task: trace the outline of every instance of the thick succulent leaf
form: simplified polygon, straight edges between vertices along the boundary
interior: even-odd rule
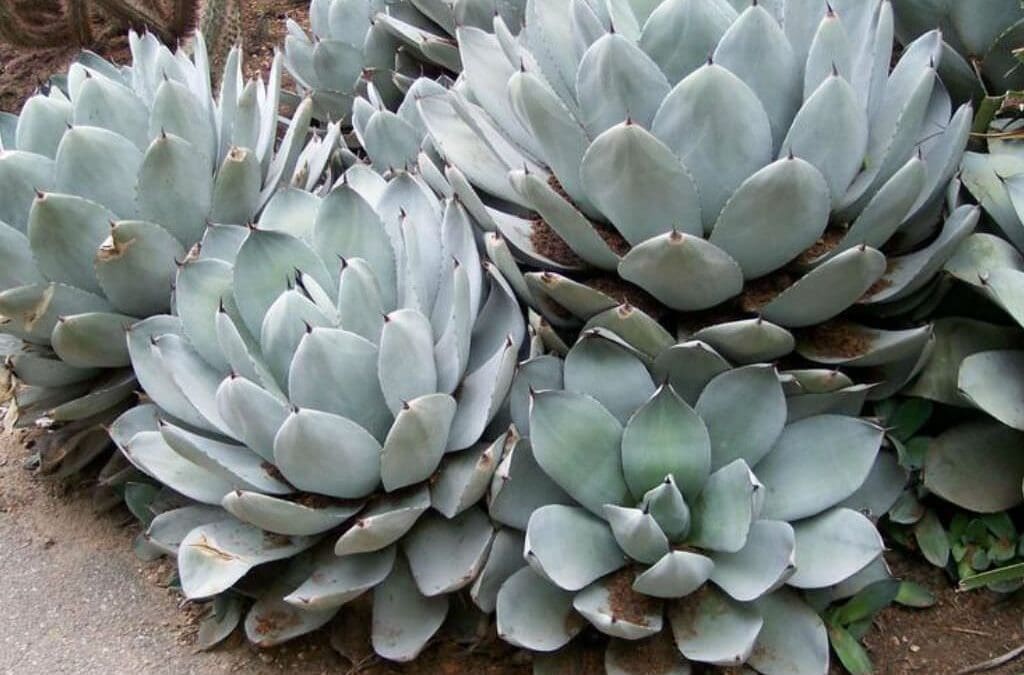
[[[567,391],[587,395],[594,398],[623,424],[653,395],[655,386],[645,366],[626,346],[596,333],[588,333],[582,337],[569,352],[564,362],[564,386]],[[664,472],[656,478],[663,479]],[[640,493],[651,487],[647,486]]]
[[[710,469],[716,470],[738,459],[744,459],[749,466],[756,465],[771,449],[781,434],[786,421],[786,401],[776,370],[770,366],[754,365],[726,371],[710,380],[697,401],[695,409],[707,428],[711,444]]]
[[[434,358],[432,329],[428,318],[416,310],[404,309],[389,314],[386,318],[381,336],[378,364],[380,386],[391,413],[397,415],[405,402],[435,393],[437,389],[437,372]]]
[[[209,364],[222,373],[228,371],[229,365],[221,348],[216,325],[218,310],[232,301],[232,269],[229,264],[219,260],[190,260],[180,267],[175,282],[175,313],[181,318],[183,331],[193,347]]]
[[[360,258],[347,259],[341,271],[338,290],[337,312],[344,328],[361,336],[374,343],[379,345],[384,324],[385,307],[380,284],[374,271],[366,261]]]
[[[232,147],[227,153],[214,180],[210,200],[209,221],[214,223],[236,225],[246,225],[254,220],[259,207],[262,173],[259,160],[253,151],[243,147]]]
[[[18,351],[6,357],[6,365],[21,383],[35,387],[51,387],[58,388],[83,382],[99,375],[102,371],[96,368],[80,368],[72,366],[54,355],[43,353],[34,353],[30,351]]]
[[[541,355],[518,364],[509,395],[510,416],[518,432],[527,438],[530,434],[529,423],[530,391],[540,391],[552,389],[563,389],[563,367],[561,359],[552,355]]]
[[[591,139],[629,118],[648,129],[662,101],[669,92],[670,84],[656,63],[628,38],[614,32],[605,35],[593,43],[582,56],[577,73],[576,90],[583,125]]]
[[[274,443],[275,464],[288,481],[300,489],[344,499],[353,499],[368,496],[376,489],[380,481],[380,462],[381,446],[365,429],[349,419],[330,413],[307,409],[300,409],[291,414],[278,431]]]
[[[1024,352],[1012,351],[987,351],[974,354],[963,361],[959,373],[958,387],[975,405],[996,419],[1017,430],[1024,430],[1024,409],[1020,406],[1024,396],[1021,377],[1024,370]]]
[[[828,77],[803,104],[793,121],[779,151],[780,156],[791,154],[805,160],[817,168],[829,185],[833,205],[837,206],[862,166],[868,139],[868,127],[863,106],[857,99],[857,94],[845,78],[837,74]],[[844,133],[835,133],[840,127]]]
[[[274,462],[274,440],[279,429],[289,415],[289,410],[285,404],[261,387],[251,381],[241,377],[229,377],[223,381],[216,394],[217,406],[220,415],[235,437],[267,461]]]
[[[314,608],[298,607],[287,603],[276,593],[271,593],[256,601],[250,609],[244,623],[246,635],[250,643],[259,648],[270,648],[316,630],[332,619],[336,613],[336,608]]]
[[[224,520],[225,515],[224,511],[218,507],[204,505],[190,505],[179,508],[172,509],[156,515],[144,533],[145,540],[168,555],[176,556],[180,544],[191,531],[197,527]]]
[[[699,237],[703,232],[699,198],[692,178],[676,156],[668,148],[641,125],[625,122],[609,129],[596,138],[583,156],[580,171],[584,185],[591,200],[631,245],[635,246],[652,237],[676,230]]]
[[[107,237],[114,217],[113,213],[99,204],[73,195],[53,194],[43,194],[34,200],[28,219],[27,235],[39,272],[49,280],[64,283],[94,293],[102,293],[93,267],[101,245]]]
[[[132,218],[136,213],[135,192],[132,188],[143,165],[143,155],[131,142],[119,134],[96,127],[83,127],[70,128],[64,135],[57,152],[54,184],[57,191],[71,195],[76,195],[97,203],[108,209],[121,218]]]
[[[531,440],[536,461],[551,479],[581,504],[593,512],[600,515],[605,504],[620,504],[626,501],[628,494],[620,457],[622,427],[612,414],[591,397],[564,391],[537,392],[533,398],[530,416]]]
[[[318,556],[309,578],[283,599],[284,601],[298,607],[314,609],[324,609],[340,607],[375,587],[386,579],[391,573],[396,561],[396,548],[390,547],[377,552],[339,557],[331,555]]]
[[[835,326],[842,344],[853,344],[852,348],[837,349],[834,345],[835,340],[816,341],[812,339],[802,339],[797,348],[801,356],[822,365],[861,367],[883,366],[907,359],[917,359],[932,339],[932,326],[926,326],[903,330],[886,330],[871,328],[859,324],[842,322]]]
[[[633,584],[633,589],[645,595],[669,599],[683,598],[697,591],[712,575],[715,565],[711,559],[700,554],[687,551],[674,550],[667,553],[641,574],[637,576]]]
[[[735,363],[742,364],[749,364],[776,360],[791,353],[796,345],[795,337],[787,330],[761,318],[755,318],[711,325],[692,334],[691,339],[704,342],[724,357]]]
[[[510,174],[510,182],[523,199],[531,204],[548,226],[581,258],[590,265],[607,270],[614,270],[619,262],[619,256],[579,209],[559,194],[549,182],[538,174],[516,171]]]
[[[281,535],[270,535],[258,528],[232,519],[228,519],[199,526],[190,532],[180,544],[178,556],[178,569],[183,593],[190,599],[209,597],[225,591],[256,565],[292,557],[313,545],[317,539],[306,537],[289,537]]]
[[[900,465],[895,453],[880,452],[869,474],[860,489],[838,505],[862,513],[875,521],[884,515],[889,513],[906,489],[910,478],[909,470]]]
[[[189,402],[194,409],[200,413],[202,421],[198,428],[225,434],[231,433],[228,427],[219,414],[216,393],[223,379],[222,375],[206,363],[183,336],[169,333],[156,338],[154,346],[158,351],[165,367],[179,390]]]
[[[411,572],[421,593],[429,597],[450,593],[470,585],[483,566],[494,535],[494,529],[489,519],[481,509],[475,508],[466,511],[450,520],[436,513],[430,513],[420,519],[403,541],[403,549],[408,559]]]
[[[140,384],[153,401],[172,416],[187,423],[196,428],[204,428],[209,424],[206,420],[185,396],[174,381],[169,366],[154,343],[157,338],[165,334],[180,334],[181,330],[180,320],[176,317],[164,316],[155,316],[134,324],[127,334],[128,348],[134,370]]]
[[[693,341],[676,344],[662,351],[654,361],[652,371],[657,379],[668,382],[672,387],[688,404],[695,405],[707,384],[716,376],[730,369],[730,364],[705,343]]]
[[[509,337],[499,350],[494,353],[487,362],[465,377],[455,395],[457,406],[448,440],[448,452],[458,451],[470,447],[478,441],[505,401],[512,383],[517,361],[518,343]]]
[[[447,455],[430,483],[431,501],[433,508],[447,517],[452,518],[466,510],[481,500],[487,492],[501,455],[510,436],[506,433],[501,435],[492,444],[482,443],[468,450]]]
[[[547,581],[530,567],[523,567],[509,577],[498,592],[496,602],[497,631],[500,638],[513,645],[539,652],[552,652],[564,646],[582,629],[584,622],[577,618],[573,609],[573,594],[561,589]]]
[[[632,573],[627,570],[614,577],[607,577],[592,584],[574,596],[573,607],[598,630],[614,637],[635,640],[650,637],[660,632],[662,628],[663,618],[661,603],[640,596],[628,586]],[[628,603],[632,611],[628,614],[622,611],[620,603]]]
[[[692,526],[687,542],[695,546],[713,551],[734,552],[741,550],[745,545],[751,525],[757,515],[755,506],[758,502],[758,493],[763,488],[744,460],[738,459],[710,474],[701,494],[693,505]]]
[[[683,496],[672,477],[668,476],[660,485],[645,494],[642,501],[642,508],[653,517],[661,529],[673,544],[682,541],[689,532],[691,521],[691,512]]]
[[[881,536],[867,517],[851,509],[835,508],[815,517],[803,520],[793,525],[795,536],[795,573],[786,581],[790,585],[802,589],[821,588],[836,585],[861,570],[880,555],[884,548]]]
[[[536,301],[551,299],[558,307],[583,320],[587,320],[599,313],[613,308],[619,303],[613,298],[597,289],[554,272],[529,272],[524,275],[527,287],[527,297],[533,296]]]
[[[929,446],[923,471],[924,485],[928,490],[960,507],[981,513],[995,513],[1012,507],[1022,502],[1021,486],[1024,475],[1024,454],[1020,450],[1024,436],[1019,432],[992,421],[984,421],[957,426],[938,436]]]
[[[669,552],[669,541],[653,516],[640,509],[626,508],[607,504],[604,509],[604,515],[620,548],[633,560],[647,564],[653,564]]]
[[[766,319],[787,328],[801,328],[826,322],[852,306],[868,292],[886,274],[887,262],[885,255],[874,249],[863,246],[844,251],[813,270],[761,308],[760,313]]]
[[[794,528],[785,522],[768,520],[757,520],[751,526],[747,542],[743,548],[733,553],[715,553],[710,556],[715,566],[709,577],[716,585],[736,600],[743,602],[753,601],[777,587],[792,575],[795,568],[794,552],[795,548]]]
[[[403,558],[399,557],[387,579],[375,589],[373,599],[372,643],[376,654],[392,661],[405,662],[415,659],[440,627],[448,613],[449,601],[446,595],[424,597],[417,588],[408,565]]]
[[[665,99],[654,120],[652,132],[681,158],[685,158],[686,165],[693,175],[701,200],[705,231],[714,223],[729,197],[743,181],[770,162],[772,153],[772,133],[769,118],[754,92],[735,75],[719,65],[706,65],[683,79]]]
[[[69,365],[82,368],[116,368],[130,365],[130,360],[125,333],[136,320],[132,317],[115,313],[94,312],[61,317],[54,328],[51,338],[52,347],[59,357]]]
[[[738,263],[723,250],[701,238],[678,232],[672,232],[651,238],[631,249],[623,258],[618,267],[620,276],[637,285],[671,308],[680,311],[693,311],[711,308],[739,294],[743,287],[743,272]],[[679,275],[685,275],[691,283],[681,284],[675,282]]]
[[[161,226],[143,221],[119,221],[110,226],[109,235],[95,254],[94,269],[96,278],[105,295],[120,312],[139,317],[146,317],[168,311],[176,269],[175,262],[184,259],[185,251],[179,242]]]
[[[835,74],[849,81],[853,80],[852,74],[854,57],[853,52],[854,47],[851,43],[851,37],[847,32],[845,24],[836,12],[827,13],[822,19],[809,46],[804,77],[804,99],[809,98],[830,75]],[[858,103],[858,108],[863,106]]]
[[[437,469],[446,448],[450,426],[456,410],[455,400],[444,394],[430,394],[407,401],[400,409],[383,445],[380,456],[381,480],[386,490],[391,491],[426,480]]]
[[[639,19],[644,13],[648,15],[641,34],[640,45],[652,58],[672,82],[677,82],[705,63],[719,41],[736,17],[736,12],[726,0],[713,0],[706,2],[699,0],[683,0],[667,3],[646,3],[647,10],[640,10],[640,5],[632,4]]]
[[[822,415],[801,420],[786,427],[771,453],[756,466],[757,476],[766,488],[762,517],[790,521],[815,515],[849,497],[863,484],[875,461],[884,433],[881,428],[860,419],[831,415]]]
[[[899,229],[908,215],[922,189],[926,175],[926,165],[920,158],[914,157],[886,182],[871,199],[849,229],[837,248],[832,251],[832,256],[855,245],[865,245],[877,248],[882,247]]]
[[[623,567],[628,560],[617,544],[611,530],[606,523],[580,508],[560,505],[547,505],[535,511],[531,516],[527,528],[524,552],[526,559],[533,568],[560,588],[570,591],[579,591],[596,580]],[[572,532],[574,544],[571,548],[564,546],[567,532]]]
[[[203,150],[176,136],[162,135],[155,139],[147,151],[138,176],[138,217],[162,225],[184,245],[189,246],[200,238],[211,210],[213,186],[209,171],[209,159],[203,154]]]
[[[281,293],[287,290],[294,280],[297,270],[309,275],[323,288],[331,288],[333,285],[321,259],[303,242],[284,233],[252,229],[238,253],[234,268],[234,288],[240,291],[235,295],[239,311],[250,332],[254,335],[259,335],[266,312]]]
[[[181,139],[191,148],[191,153],[196,156],[196,161],[203,159],[203,172],[199,175],[208,180],[213,155],[216,150],[215,130],[213,126],[206,106],[197,98],[197,93],[187,85],[168,77],[158,84],[153,98],[149,122],[149,137],[159,139],[172,134]],[[271,90],[276,95],[276,87]]]
[[[769,118],[773,134],[773,147],[778,148],[796,113],[801,101],[801,84],[797,59],[778,21],[762,6],[755,5],[743,11],[722,37],[714,52],[713,61],[736,75],[752,89],[762,103]]]
[[[378,351],[376,346],[356,334],[336,329],[315,328],[304,336],[294,356],[289,374],[289,392],[292,403],[298,406],[332,413],[348,419],[362,427],[380,442],[384,440],[393,420],[382,393],[378,377]],[[324,382],[346,383],[344,387],[323,387]]]
[[[648,361],[657,358],[662,352],[676,343],[675,339],[653,316],[628,304],[621,304],[590,318],[583,329],[584,332],[597,329],[603,329],[618,336]]]
[[[301,503],[267,495],[257,492],[234,490],[226,495],[222,502],[223,508],[240,520],[254,525],[267,531],[286,535],[307,536],[319,534],[340,525],[357,512],[362,506],[361,502],[340,503],[336,502],[323,506],[308,506]]]
[[[629,418],[622,436],[622,464],[625,478],[632,495],[641,495],[655,487],[671,475],[684,496],[692,500],[699,494],[710,472],[712,464],[712,442],[703,419],[668,386],[663,386]]]
[[[114,310],[104,298],[67,285],[55,283],[42,283],[17,287],[0,292],[0,314],[6,318],[5,332],[33,343],[47,344],[60,317],[79,313],[110,312]]]
[[[723,250],[738,263],[747,279],[757,278],[778,269],[812,246],[824,232],[829,222],[830,194],[826,180],[815,167],[804,160],[795,157],[782,159],[765,167],[745,180],[728,199],[711,232],[710,242]],[[774,243],[769,248],[763,244],[768,239]]]
[[[716,590],[710,585],[705,585],[700,591],[669,606],[668,614],[676,644],[684,656],[691,660],[723,666],[735,666],[746,662],[754,646],[755,641],[762,628],[763,620],[760,613],[754,606],[737,602]]]
[[[935,346],[928,361],[913,383],[906,390],[909,395],[920,397],[950,405],[964,407],[967,403],[959,390],[958,381],[961,367],[965,360],[975,354],[992,351],[1024,349],[1024,336],[1017,327],[1011,328],[960,317],[949,317],[936,320],[934,325]]]
[[[21,232],[25,232],[31,207],[37,191],[48,191],[54,188],[55,182],[54,174],[55,168],[54,160],[33,153],[5,150],[0,161],[0,220]]]
[[[20,231],[0,221],[0,288],[6,289],[26,285],[44,283],[44,279],[36,265],[28,238]]]
[[[829,668],[829,646],[826,628],[818,614],[795,593],[784,588],[763,597],[754,604],[763,617],[764,623],[748,662],[760,672],[770,675],[816,675],[827,672]]]
[[[219,505],[225,495],[234,488],[231,484],[209,471],[187,460],[172,450],[166,443],[158,431],[144,431],[136,434],[125,444],[121,448],[127,459],[138,468],[161,483],[193,500],[206,504]]]
[[[257,491],[268,494],[281,495],[295,491],[292,486],[275,476],[261,457],[243,446],[214,439],[182,428],[166,422],[161,422],[160,429],[164,441],[178,454],[238,488]]]
[[[531,514],[540,507],[551,504],[573,504],[571,497],[548,477],[536,462],[529,439],[516,439],[514,446],[506,453],[492,479],[488,504],[489,514],[496,522],[525,531]]]
[[[397,541],[409,531],[418,519],[430,506],[430,495],[425,485],[403,492],[379,497],[338,540],[335,547],[335,553],[340,556],[377,551]]]
[[[475,605],[486,613],[492,613],[496,610],[497,596],[501,587],[512,574],[525,566],[522,556],[524,541],[523,533],[507,528],[501,528],[495,535],[486,562],[473,584],[470,592]]]
[[[10,147],[51,158],[55,157],[58,146],[63,134],[72,123],[74,108],[68,101],[48,96],[36,95],[29,98],[24,104],[18,116],[14,142]]]

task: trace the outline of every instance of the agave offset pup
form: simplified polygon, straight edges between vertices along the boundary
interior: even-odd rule
[[[127,345],[139,380],[152,402],[123,414],[110,433],[130,462],[146,475],[195,502],[156,514],[146,535],[149,546],[176,556],[182,589],[187,598],[229,597],[233,587],[258,598],[244,619],[249,640],[266,647],[316,629],[363,593],[372,593],[372,644],[378,655],[396,661],[413,660],[446,618],[450,593],[471,584],[484,564],[495,528],[479,505],[505,445],[498,416],[510,386],[526,326],[512,291],[493,266],[481,264],[468,215],[454,199],[441,203],[418,177],[404,172],[387,181],[363,166],[355,166],[324,196],[294,189],[279,191],[253,227],[215,226],[209,230],[198,255],[190,256],[176,272],[175,315],[154,316],[131,327]]]
[[[930,342],[930,327],[891,320],[929,302],[941,266],[976,225],[978,209],[960,203],[956,173],[972,124],[969,105],[955,110],[935,68],[944,55],[941,36],[936,30],[911,43],[890,71],[894,34],[892,7],[881,0],[741,2],[683,0],[608,4],[586,0],[528,1],[525,28],[517,38],[497,16],[493,34],[472,26],[456,29],[464,74],[453,89],[418,99],[418,113],[445,162],[450,187],[485,228],[490,256],[529,306],[564,339],[549,342],[562,352],[579,328],[606,326],[633,342],[633,333],[664,346],[677,338],[703,340],[738,363],[764,362],[794,353],[820,365],[868,368],[864,379],[885,382],[870,394],[882,398],[906,382],[919,366]],[[618,318],[621,307],[631,310],[628,327]]]
[[[873,524],[860,510],[873,507],[876,482],[872,475],[884,430],[859,418],[831,414],[792,418],[779,374],[770,365],[751,365],[711,374],[669,367],[708,346],[693,342],[671,348],[652,366],[614,334],[598,329],[586,332],[562,360],[552,355],[534,357],[521,366],[510,400],[512,417],[523,436],[504,460],[493,482],[489,505],[491,518],[506,527],[495,541],[488,567],[503,570],[505,579],[481,578],[501,586],[495,600],[499,636],[538,653],[538,667],[552,659],[588,624],[612,638],[605,658],[608,672],[633,672],[638,661],[649,665],[648,675],[689,672],[689,662],[729,666],[748,665],[763,673],[827,673],[829,641],[824,624],[803,593],[845,585],[851,595],[877,575],[883,543]]]
[[[72,471],[90,462],[103,450],[102,435],[88,431],[122,411],[137,388],[123,331],[139,319],[169,311],[176,265],[202,237],[209,223],[243,224],[253,220],[280,184],[305,184],[321,174],[338,135],[337,126],[307,144],[312,103],[300,104],[282,140],[278,140],[280,57],[273,64],[269,82],[242,79],[240,50],[230,52],[219,94],[214,96],[204,40],[197,34],[193,55],[167,49],[152,35],[130,35],[134,65],[120,68],[86,52],[68,71],[64,90],[55,85],[29,99],[18,116],[0,113],[0,333],[21,341],[2,352],[11,378],[12,415],[23,425],[42,419],[64,429],[43,442],[43,466]]]
[[[361,93],[367,82],[372,82],[391,108],[397,107],[410,84],[426,70],[435,76],[457,74],[461,69],[459,53],[453,37],[457,26],[489,26],[496,14],[509,25],[518,27],[522,22],[525,0],[312,0],[309,10],[311,37],[294,20],[288,20],[284,63],[303,91],[311,96],[316,103],[318,117],[339,120],[348,119],[355,96]]]

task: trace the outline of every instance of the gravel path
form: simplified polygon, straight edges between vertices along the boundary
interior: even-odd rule
[[[210,653],[194,653],[190,644],[193,627],[189,614],[177,608],[178,594],[161,586],[173,571],[169,563],[141,563],[129,549],[134,530],[125,511],[95,515],[86,492],[62,494],[57,486],[37,481],[21,467],[27,451],[8,433],[0,437],[0,663],[0,673],[14,675],[52,673],[168,674],[240,672],[253,673],[344,673],[347,667],[321,642],[300,643],[269,653],[258,653],[235,636],[234,643]]]

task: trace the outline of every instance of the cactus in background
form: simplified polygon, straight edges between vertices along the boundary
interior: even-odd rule
[[[215,72],[219,70],[232,47],[242,44],[242,8],[240,0],[204,0],[199,23],[199,30],[206,39],[210,54],[211,63]]]
[[[166,12],[158,2],[139,0],[0,0],[0,39],[13,45],[32,48],[64,46],[70,43],[85,47],[90,46],[99,38],[104,39],[121,33],[127,29],[147,30],[155,34],[167,45],[172,45],[195,29],[197,0],[171,0],[171,8]],[[92,24],[95,19],[108,27],[99,37],[94,33]]]

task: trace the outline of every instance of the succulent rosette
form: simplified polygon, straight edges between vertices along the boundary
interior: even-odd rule
[[[71,65],[62,84],[30,97],[19,115],[0,115],[0,332],[17,339],[0,348],[11,382],[12,415],[25,425],[42,417],[65,430],[44,441],[43,465],[71,471],[95,459],[103,450],[102,433],[93,433],[96,422],[108,422],[127,405],[137,387],[123,331],[136,320],[169,311],[176,264],[202,238],[209,223],[243,224],[254,220],[279,184],[301,183],[322,172],[340,129],[331,126],[325,139],[307,139],[312,104],[300,104],[282,138],[278,139],[280,59],[276,60],[268,82],[242,79],[240,50],[231,51],[218,96],[213,93],[204,41],[197,34],[193,54],[166,49],[153,35],[130,35],[133,65],[121,68],[87,52]]]
[[[349,118],[354,99],[370,81],[389,105],[396,108],[410,84],[426,71],[436,76],[457,74],[462,68],[454,37],[457,25],[489,26],[497,13],[510,25],[517,26],[522,23],[524,0],[345,0],[312,0],[309,12],[311,36],[295,21],[288,19],[285,46],[286,66],[303,91],[313,97],[319,117],[345,121]]]
[[[536,652],[551,653],[566,647],[587,624],[613,638],[607,654],[608,672],[629,672],[630,661],[645,650],[673,654],[650,673],[688,673],[689,662],[729,666],[748,665],[764,673],[825,673],[829,665],[827,629],[803,592],[853,584],[858,577],[877,573],[884,544],[870,519],[861,512],[879,494],[876,467],[884,430],[865,420],[836,413],[799,416],[789,409],[781,375],[770,365],[752,365],[713,372],[695,368],[695,354],[711,350],[700,342],[676,345],[651,363],[611,333],[599,329],[585,333],[564,358],[537,356],[522,365],[510,398],[511,414],[523,436],[500,466],[488,502],[492,518],[504,526],[488,564],[503,573],[481,577],[487,586],[500,586],[496,596],[498,632],[505,640]],[[525,555],[525,563],[499,565],[500,545]]]
[[[160,512],[148,528],[148,546],[176,555],[183,591],[188,598],[208,598],[253,587],[252,578],[267,573],[273,581],[256,585],[257,600],[244,620],[249,639],[266,647],[320,627],[357,596],[373,592],[373,648],[386,659],[412,660],[444,621],[449,593],[472,584],[495,536],[493,524],[479,505],[504,446],[500,413],[510,387],[526,326],[512,291],[493,266],[481,263],[467,212],[454,200],[439,201],[418,176],[401,172],[387,180],[363,166],[355,166],[325,195],[294,189],[279,190],[253,227],[214,226],[176,273],[175,313],[135,323],[127,337],[132,363],[151,402],[123,414],[110,431],[128,460],[153,480],[196,503]]]
[[[943,57],[942,35],[934,30],[912,42],[891,68],[894,42],[893,8],[883,1],[788,1],[763,3],[688,0],[608,5],[587,0],[527,2],[525,29],[517,36],[497,17],[492,32],[468,26],[456,31],[464,72],[454,88],[419,96],[417,113],[444,161],[448,185],[487,230],[488,253],[530,307],[570,344],[579,328],[602,326],[622,333],[612,309],[627,302],[650,331],[703,341],[742,363],[766,362],[793,354],[820,365],[865,368],[863,379],[885,383],[870,394],[881,398],[905,383],[920,365],[930,344],[930,329],[912,314],[933,298],[941,267],[977,223],[978,209],[961,203],[956,174],[971,126],[971,107],[955,108],[935,69]]]

